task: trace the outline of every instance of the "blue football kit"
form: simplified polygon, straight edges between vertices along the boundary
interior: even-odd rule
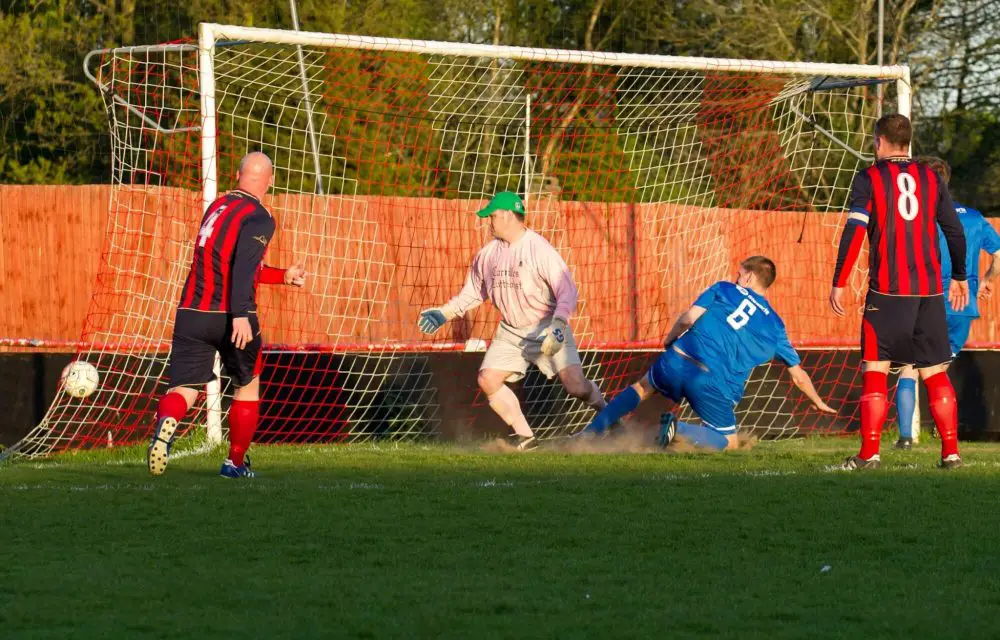
[[[701,294],[693,304],[706,311],[672,346],[660,356],[649,371],[650,382],[658,392],[676,402],[686,399],[695,413],[709,426],[724,434],[736,434],[735,408],[743,396],[745,384],[754,368],[777,358],[789,366],[800,365],[801,359],[790,343],[782,320],[763,296],[730,282],[720,281]]]
[[[969,289],[969,304],[961,311],[953,310],[946,296],[945,301],[952,357],[956,356],[964,346],[968,339],[972,321],[979,317],[977,298],[980,283],[979,266],[979,255],[981,251],[991,254],[1000,251],[1000,233],[976,210],[955,202],[955,209],[966,236],[966,270]],[[950,254],[946,251],[941,251],[941,267],[943,290],[947,292],[951,280],[952,266]],[[943,244],[943,232],[938,228],[939,240]]]

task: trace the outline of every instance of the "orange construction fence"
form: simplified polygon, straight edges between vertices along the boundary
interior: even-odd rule
[[[770,295],[797,345],[853,347],[857,342],[860,314],[839,320],[828,311],[827,300],[841,214],[831,214],[709,209],[676,205],[565,202],[543,198],[529,202],[529,223],[558,247],[574,272],[582,301],[573,325],[584,344],[656,343],[701,289],[720,277],[728,277],[741,256],[765,253],[777,263],[780,276]],[[167,340],[163,325],[175,306],[201,215],[200,194],[174,189],[114,189],[110,186],[0,186],[0,350],[58,348],[95,335]],[[314,276],[304,292],[262,288],[260,299],[262,314],[279,313],[282,320],[267,322],[267,340],[272,343],[327,344],[429,341],[416,330],[415,319],[421,308],[442,303],[460,289],[470,260],[487,235],[473,213],[481,201],[390,197],[277,195],[268,202],[280,225],[267,262],[278,265],[301,260]],[[1000,348],[999,296],[980,303],[983,320],[974,324],[969,347]],[[451,325],[446,340],[490,336],[497,314],[485,304],[472,320]],[[861,285],[855,288],[853,309],[860,308]]]

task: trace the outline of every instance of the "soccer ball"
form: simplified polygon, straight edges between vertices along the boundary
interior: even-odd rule
[[[97,369],[91,364],[80,359],[67,365],[63,370],[61,376],[64,391],[75,398],[84,398],[92,394],[96,390],[100,380]]]

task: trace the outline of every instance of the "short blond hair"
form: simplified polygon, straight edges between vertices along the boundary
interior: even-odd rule
[[[749,257],[742,261],[740,266],[747,271],[753,273],[764,288],[770,287],[776,279],[776,267],[774,262],[767,257],[758,255]]]

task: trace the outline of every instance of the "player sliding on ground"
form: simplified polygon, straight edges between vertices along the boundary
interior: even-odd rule
[[[704,425],[668,422],[660,435],[660,444],[666,447],[677,435],[697,446],[720,450],[737,445],[737,425],[734,410],[742,397],[747,379],[753,369],[777,357],[786,364],[793,383],[824,413],[837,413],[819,397],[808,375],[800,365],[800,358],[789,342],[783,322],[763,295],[776,279],[776,267],[769,258],[754,255],[742,262],[735,282],[720,281],[701,294],[690,308],[679,317],[664,340],[665,351],[640,380],[617,395],[582,433],[583,437],[601,435],[656,391],[676,404],[686,399]]]
[[[222,465],[220,475],[232,478],[249,478],[254,476],[247,453],[258,422],[262,338],[256,314],[256,283],[304,286],[305,271],[297,265],[284,270],[262,265],[264,256],[275,229],[275,221],[260,202],[272,184],[273,172],[271,161],[265,154],[254,152],[243,158],[237,176],[238,188],[215,200],[206,210],[196,240],[193,259],[176,314],[169,367],[169,391],[158,404],[156,429],[147,453],[149,472],[156,477],[164,473],[177,426],[197,398],[201,387],[216,378],[213,369],[216,352],[220,355],[224,370],[237,386],[229,415],[230,445],[228,458]]]
[[[606,404],[598,386],[585,378],[576,345],[568,321],[576,306],[578,293],[570,271],[556,250],[542,237],[525,226],[525,208],[520,196],[511,192],[500,192],[476,215],[489,219],[493,239],[478,252],[473,261],[462,291],[443,306],[421,311],[418,326],[426,334],[436,333],[448,320],[465,315],[488,298],[499,311],[502,319],[480,368],[477,381],[496,414],[514,430],[513,446],[521,452],[537,445],[534,435],[523,414],[517,396],[505,383],[523,378],[531,362],[549,379],[558,376],[566,392],[598,411]]]
[[[976,210],[954,202],[956,212],[966,239],[966,271],[969,290],[969,302],[964,310],[957,311],[945,300],[949,341],[952,360],[956,357],[967,342],[972,321],[979,318],[977,297],[989,298],[992,294],[993,280],[1000,271],[1000,233]],[[899,449],[912,449],[912,429],[915,410],[917,373],[913,366],[908,365],[900,372],[895,395],[900,436],[895,446]],[[934,170],[945,185],[950,182],[951,169],[947,162],[937,157],[924,157],[915,159]],[[947,251],[941,255],[942,290],[949,290],[952,270],[950,255]],[[990,255],[990,265],[980,281],[979,275],[979,255],[981,251]],[[938,232],[938,245],[946,243],[946,239],[939,225]]]
[[[941,468],[961,467],[957,435],[957,404],[955,392],[945,370],[951,354],[942,283],[941,249],[938,240],[938,224],[944,235],[952,265],[949,299],[953,310],[960,311],[967,306],[969,292],[966,276],[966,241],[947,186],[929,166],[910,159],[911,124],[907,117],[893,113],[877,120],[874,130],[875,164],[856,173],[849,198],[849,217],[840,242],[830,299],[831,308],[839,316],[845,315],[844,290],[866,236],[869,241],[869,285],[862,322],[863,393],[861,399],[861,449],[858,455],[849,457],[841,466],[846,470],[879,468],[881,431],[887,416],[887,375],[892,362],[916,367],[927,388],[930,410],[941,438]]]

